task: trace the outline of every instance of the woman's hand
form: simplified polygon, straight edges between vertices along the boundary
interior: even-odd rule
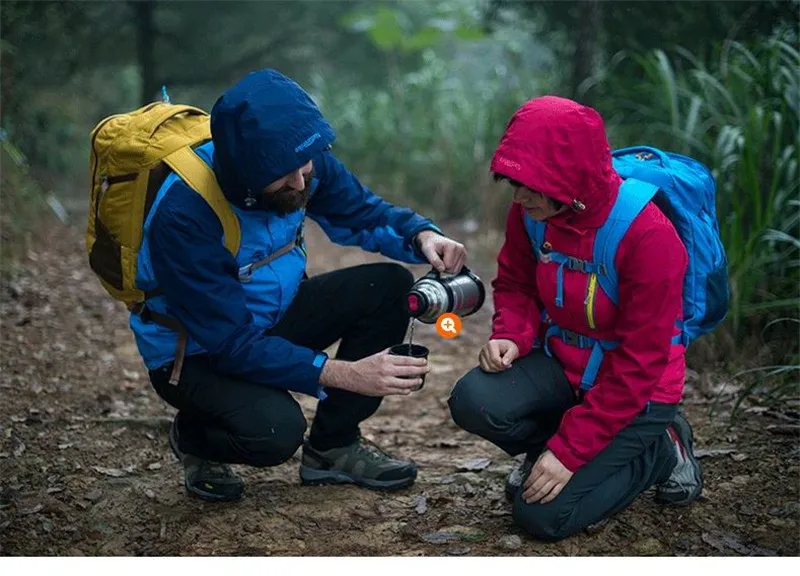
[[[522,497],[525,502],[529,504],[537,502],[546,503],[555,499],[574,474],[566,468],[550,450],[545,450],[539,457],[534,465],[528,478],[525,482]]]
[[[513,341],[506,339],[498,339],[496,340],[490,340],[481,350],[479,354],[479,362],[481,369],[487,372],[499,372],[507,369],[511,367],[513,361],[519,357],[519,348]]]

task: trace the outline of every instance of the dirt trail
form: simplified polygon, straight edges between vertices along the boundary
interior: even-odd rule
[[[708,484],[703,499],[688,509],[661,509],[647,493],[596,533],[578,535],[557,544],[538,543],[514,526],[501,490],[512,460],[488,443],[458,430],[449,418],[445,400],[455,379],[473,366],[479,346],[487,336],[492,303],[464,322],[464,335],[450,342],[439,339],[429,326],[418,326],[414,339],[431,347],[432,370],[422,391],[406,399],[388,398],[363,431],[386,449],[420,462],[419,482],[406,492],[385,494],[349,487],[300,487],[297,459],[271,469],[236,468],[246,477],[246,498],[233,505],[209,504],[185,497],[179,465],[167,447],[166,428],[172,413],[152,391],[130,335],[124,309],[107,298],[86,264],[80,230],[54,227],[2,287],[0,403],[0,552],[4,555],[748,555],[798,555],[798,463],[797,421],[762,408],[749,413],[732,428],[728,428],[726,382],[713,374],[690,375],[685,407],[694,426]],[[310,274],[376,259],[357,250],[332,247],[314,227],[309,234]],[[497,250],[497,236],[468,242],[475,254]],[[488,282],[494,271],[492,264],[472,266]],[[708,417],[714,397],[723,399],[715,416]],[[300,399],[309,418],[314,412],[313,401]],[[423,267],[412,268],[417,277],[427,270]]]

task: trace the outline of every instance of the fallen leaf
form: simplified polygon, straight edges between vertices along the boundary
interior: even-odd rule
[[[456,477],[452,475],[440,477],[432,477],[428,479],[428,482],[432,484],[440,484],[444,485],[449,484],[456,482]]]
[[[504,537],[500,539],[498,543],[499,547],[503,549],[512,551],[521,548],[522,544],[521,538],[517,535],[510,535]]]
[[[693,451],[695,457],[697,458],[714,457],[728,455],[736,452],[736,449],[700,449]]]
[[[457,448],[460,446],[457,442],[450,440],[439,440],[426,444],[430,447],[437,448]]]
[[[118,437],[124,433],[126,430],[127,432],[127,427],[122,427],[117,429],[112,432],[111,436],[114,437]]]
[[[480,471],[485,469],[491,464],[491,460],[487,458],[474,458],[463,463],[458,466],[458,470],[462,471]]]
[[[34,506],[26,508],[20,508],[17,512],[21,515],[29,515],[34,514],[39,512],[43,509],[43,505],[40,503]]]
[[[47,494],[51,494],[63,492],[65,490],[64,487],[51,487],[46,490]]]
[[[148,465],[148,470],[158,470],[162,468],[162,464],[157,462],[156,462]]]
[[[93,466],[93,469],[101,474],[113,477],[122,477],[126,475],[126,472],[122,470],[114,468],[109,468],[97,466]]]
[[[64,450],[74,446],[74,443],[70,442],[70,443],[59,444],[58,447],[59,450]]]
[[[747,459],[749,455],[742,453],[733,453],[730,458],[736,462],[741,462]]]
[[[742,505],[739,510],[739,514],[743,515],[744,516],[753,516],[757,515],[757,511],[752,507],[747,505]]]
[[[90,501],[91,502],[95,502],[101,499],[103,495],[103,494],[102,490],[98,489],[97,489],[90,492],[84,496],[85,499]]]
[[[770,410],[770,407],[752,406],[752,407],[748,407],[745,411],[746,413],[761,414]]]
[[[726,549],[731,549],[743,555],[751,556],[755,555],[774,556],[777,554],[773,551],[756,546],[748,546],[742,543],[738,537],[734,535],[714,531],[716,532],[704,532],[701,537],[703,541],[721,552],[725,552]]]
[[[123,369],[123,375],[126,380],[134,381],[138,381],[140,377],[139,373],[138,372],[130,371],[126,369]]]
[[[775,425],[767,425],[766,430],[774,434],[787,435],[797,435],[800,431],[800,425],[790,424],[779,424]]]
[[[422,536],[423,541],[433,544],[441,544],[460,541],[475,542],[479,542],[486,539],[486,534],[478,529],[456,525],[441,529],[436,532]]]
[[[152,499],[155,498],[155,494],[152,490],[148,489],[146,491],[145,489],[145,494],[148,498]]]
[[[638,541],[633,544],[633,548],[637,555],[648,556],[658,556],[663,555],[664,546],[661,541],[653,537],[650,537],[643,540]]]
[[[768,512],[771,515],[779,517],[782,517],[800,513],[800,503],[796,502],[789,502],[784,506],[771,508]]]
[[[417,495],[412,498],[412,503],[414,504],[416,513],[420,515],[425,514],[428,509],[427,503],[427,499],[425,495]]]

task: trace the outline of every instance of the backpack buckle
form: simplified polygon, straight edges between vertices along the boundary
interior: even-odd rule
[[[580,271],[586,273],[587,271],[587,261],[572,257],[568,257],[568,265],[571,270],[575,270]]]
[[[251,282],[251,277],[252,275],[253,265],[249,264],[239,269],[238,278],[239,282],[243,283],[247,283]]]

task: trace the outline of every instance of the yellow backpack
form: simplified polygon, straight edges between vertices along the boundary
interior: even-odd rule
[[[137,257],[141,245],[144,222],[160,187],[171,169],[208,202],[221,221],[226,247],[235,257],[239,248],[241,236],[239,221],[221,190],[212,169],[194,152],[193,147],[211,139],[209,114],[198,108],[164,102],[155,102],[133,111],[106,117],[92,130],[90,156],[91,190],[86,242],[90,266],[112,298],[125,303],[129,310],[139,311],[148,295],[136,287]]]

